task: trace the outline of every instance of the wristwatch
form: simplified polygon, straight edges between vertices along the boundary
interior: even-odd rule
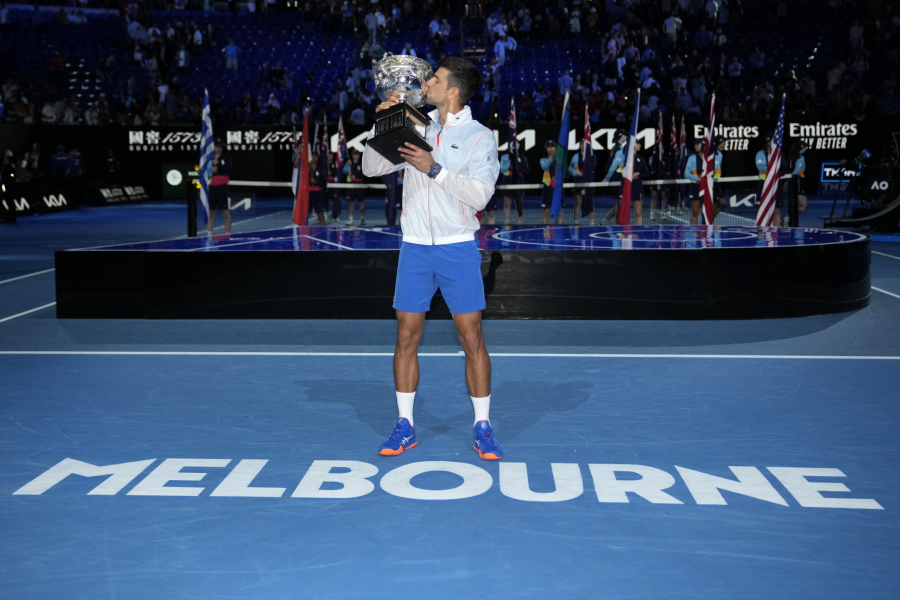
[[[429,172],[427,174],[429,178],[433,179],[442,171],[442,166],[438,163],[433,163],[430,168]]]

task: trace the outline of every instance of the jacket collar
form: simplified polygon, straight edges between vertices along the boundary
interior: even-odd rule
[[[447,117],[447,122],[442,126],[446,128],[461,125],[473,120],[470,108],[467,104],[458,113],[454,114],[448,112]],[[440,126],[440,122],[439,111],[436,109],[427,114],[434,122]]]

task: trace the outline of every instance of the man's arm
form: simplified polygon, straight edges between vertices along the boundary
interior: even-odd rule
[[[409,166],[409,163],[405,161],[396,165],[392,163],[376,151],[370,146],[366,145],[361,159],[363,174],[370,177],[379,177],[386,174],[402,170]],[[397,104],[396,96],[391,96],[388,101],[382,102],[376,109],[376,113],[386,109],[393,105]],[[369,133],[368,140],[375,134],[375,126],[373,126]]]
[[[434,180],[440,187],[455,199],[479,211],[485,208],[494,192],[496,183],[499,173],[499,167],[497,147],[492,134],[488,133],[482,136],[473,150],[468,163],[468,172],[452,172],[444,168]]]
[[[361,161],[363,174],[369,177],[379,177],[383,175],[405,169],[409,165],[405,161],[399,164],[394,164],[371,147],[366,145]],[[374,135],[374,125],[369,136]]]

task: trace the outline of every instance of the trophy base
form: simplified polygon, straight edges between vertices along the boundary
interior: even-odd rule
[[[394,164],[399,164],[405,161],[398,149],[408,142],[429,152],[434,149],[426,142],[424,134],[429,118],[407,103],[401,103],[376,114],[375,134],[367,141],[367,145],[372,147],[376,151]]]

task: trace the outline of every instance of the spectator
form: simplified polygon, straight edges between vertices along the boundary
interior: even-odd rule
[[[670,41],[673,45],[677,45],[679,32],[682,27],[682,20],[674,13],[670,13],[669,17],[664,21],[663,28],[664,32],[668,36]]]
[[[676,106],[683,111],[687,111],[692,105],[692,100],[691,96],[684,87],[679,89],[679,92],[676,98]]]
[[[236,45],[233,39],[229,39],[228,44],[222,51],[226,58],[226,69],[237,71],[238,67],[238,57],[242,51],[240,47]],[[182,45],[182,50],[185,48]]]
[[[433,41],[437,37],[440,31],[441,26],[436,15],[429,24],[428,29],[430,37]]]
[[[728,79],[731,89],[736,92],[740,91],[742,84],[742,65],[739,61],[739,57],[734,56],[731,62],[728,66]]]
[[[196,54],[201,54],[203,46],[203,34],[200,29],[196,25],[192,25],[193,29],[192,42],[193,40],[193,52]]]
[[[407,55],[417,57],[416,51],[412,47],[411,42],[407,42],[405,46],[401,52],[401,55]]]
[[[701,24],[699,29],[695,35],[695,40],[697,44],[701,50],[705,50],[709,46],[710,42],[710,34],[706,30],[706,24]]]
[[[207,27],[207,31],[205,41],[205,47],[211,49],[215,49],[217,45],[217,36],[215,32],[212,24],[210,23]]]
[[[365,125],[366,116],[364,111],[361,105],[355,108],[351,113],[350,118],[352,124],[361,126]]]
[[[571,89],[572,84],[573,80],[569,73],[570,73],[569,69],[565,69],[562,76],[558,80],[560,94],[564,94],[568,93]]]
[[[765,57],[765,53],[761,51],[759,46],[756,46],[750,56],[750,71],[754,82],[760,81],[764,77]]]
[[[497,66],[503,66],[506,61],[506,40],[505,36],[500,38],[495,42],[494,47],[494,54],[497,61]]]
[[[41,122],[44,124],[55,124],[57,121],[57,116],[55,108],[53,105],[52,101],[48,100],[44,102],[44,106],[41,112]]]
[[[368,32],[370,43],[374,46],[377,42],[377,38],[378,18],[374,12],[370,9],[364,19],[364,23]]]

